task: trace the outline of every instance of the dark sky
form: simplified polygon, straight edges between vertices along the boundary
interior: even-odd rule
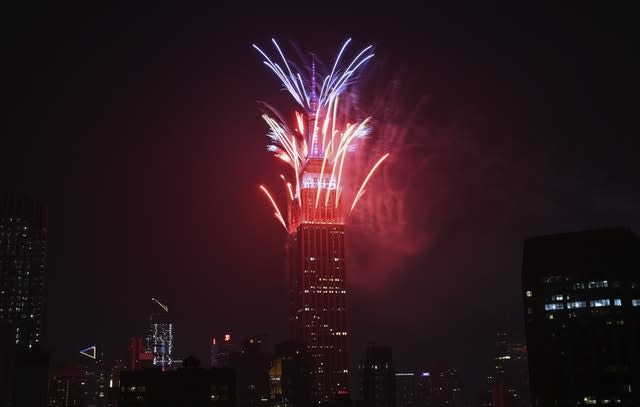
[[[368,340],[392,345],[398,369],[431,368],[439,359],[460,369],[464,382],[478,388],[491,364],[495,331],[523,332],[519,294],[522,239],[532,235],[613,225],[640,229],[640,209],[637,107],[637,44],[632,40],[636,23],[630,10],[589,8],[473,9],[250,9],[228,13],[218,9],[143,7],[66,8],[58,4],[44,8],[33,5],[3,12],[3,94],[7,107],[0,143],[0,189],[27,192],[46,203],[49,210],[49,340],[56,361],[74,358],[81,347],[101,343],[109,359],[125,351],[130,336],[145,334],[152,295],[166,299],[176,320],[177,354],[207,356],[209,337],[229,331],[238,336],[264,332],[275,342],[287,337],[287,310],[283,233],[256,185],[279,186],[278,174],[284,170],[265,150],[265,131],[256,100],[266,100],[285,110],[290,105],[275,78],[265,68],[250,43],[266,45],[274,35],[291,51],[289,40],[329,62],[344,39],[353,36],[354,48],[373,43],[377,56],[360,83],[370,105],[391,104],[398,126],[408,129],[408,153],[393,155],[384,173],[388,183],[402,190],[401,226],[387,235],[367,235],[366,219],[353,227],[350,296],[353,358],[362,357]],[[382,98],[386,77],[396,79],[398,90],[393,98]],[[423,100],[413,120],[406,113]]]

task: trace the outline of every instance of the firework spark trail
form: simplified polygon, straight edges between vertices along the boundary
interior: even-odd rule
[[[271,202],[275,210],[274,216],[281,222],[286,231],[288,231],[288,228],[276,203],[269,192],[268,191],[263,185],[258,186],[266,195]]]
[[[386,153],[383,157],[380,158],[372,168],[362,184],[355,197],[351,207],[350,211],[353,211],[358,201],[362,196],[364,193],[364,189],[369,180],[375,171],[390,154]]]
[[[320,204],[322,190],[325,189],[324,206],[328,206],[331,194],[334,190],[336,210],[345,189],[345,165],[352,165],[353,159],[347,157],[361,145],[357,140],[364,139],[371,131],[369,124],[370,118],[354,122],[347,120],[349,107],[339,106],[341,94],[346,93],[365,63],[374,57],[371,45],[364,48],[343,68],[340,63],[351,41],[350,37],[341,46],[330,72],[318,82],[316,78],[315,55],[310,69],[313,77],[309,78],[299,72],[295,63],[288,61],[282,49],[273,38],[272,42],[282,62],[273,61],[258,45],[251,44],[264,58],[263,63],[278,77],[284,88],[305,111],[295,113],[293,128],[289,127],[277,111],[265,103],[266,111],[262,116],[269,129],[267,135],[270,140],[267,149],[293,169],[295,177],[295,187],[281,175],[290,203],[297,202],[297,209],[302,209],[302,189],[315,189],[311,208],[317,210]],[[390,154],[386,153],[374,165],[361,185],[351,205],[350,213],[365,193],[365,187],[376,170]],[[274,199],[265,187],[260,184],[260,189],[265,193],[275,210],[274,215],[289,232],[295,225],[287,225]],[[309,172],[308,165],[312,161],[318,163],[316,169],[319,173]],[[340,221],[344,221],[344,214],[339,214]],[[317,86],[321,82],[319,93]],[[324,177],[330,173],[330,178]],[[349,191],[353,187],[348,185]]]

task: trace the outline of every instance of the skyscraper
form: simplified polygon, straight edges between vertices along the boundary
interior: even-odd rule
[[[30,349],[42,342],[44,334],[45,302],[45,292],[46,226],[46,212],[43,205],[27,197],[19,197],[3,194],[0,198],[0,323],[8,325],[15,334],[15,343],[18,348]]]
[[[359,365],[362,387],[361,391],[365,407],[396,407],[396,378],[392,358],[392,349],[388,346],[383,346],[369,345],[366,350],[366,355],[365,360],[360,361]]]
[[[529,393],[528,370],[526,344],[512,335],[502,332],[497,334],[496,339],[496,352],[494,360],[494,370],[490,381],[491,387],[492,403],[493,407],[526,407],[530,406]]]
[[[396,384],[396,407],[423,407],[430,406],[431,398],[431,385],[430,372],[399,372],[395,374]]]
[[[345,252],[345,229],[341,217],[342,206],[339,200],[337,206],[335,184],[330,180],[331,168],[322,170],[323,159],[311,158],[303,171],[300,208],[292,205],[289,212],[291,218],[292,232],[289,237],[288,249],[289,253],[290,287],[290,317],[293,340],[307,343],[308,350],[314,361],[314,368],[312,372],[312,381],[314,385],[314,397],[318,403],[333,401],[339,393],[348,393],[349,357],[347,318]],[[327,204],[315,205],[318,188],[327,190]]]
[[[531,238],[525,241],[522,274],[522,289],[529,364],[532,406],[614,405],[627,406],[640,406],[640,297],[640,238],[628,229],[604,229]]]
[[[462,385],[457,370],[454,368],[447,368],[439,367],[434,375],[431,376],[432,380],[432,407],[460,407],[463,405],[462,394]]]
[[[150,318],[150,330],[147,339],[147,347],[146,351],[153,354],[153,366],[166,370],[172,366],[173,362],[174,332],[173,324],[170,319],[168,306],[164,304],[156,298],[152,298],[152,305],[153,309]]]
[[[375,171],[390,154],[385,154],[372,166],[357,188],[343,169],[350,167],[349,162],[360,168],[350,153],[357,150],[360,143],[370,131],[369,117],[361,121],[352,105],[355,95],[346,90],[355,82],[355,75],[373,55],[373,46],[368,46],[360,51],[345,69],[340,66],[341,57],[352,39],[348,39],[341,48],[330,71],[325,76],[317,74],[314,55],[308,70],[311,75],[294,74],[290,65],[276,41],[272,41],[290,75],[282,74],[282,68],[254,43],[254,47],[264,58],[264,64],[272,69],[304,112],[295,112],[295,127],[290,127],[275,110],[264,103],[266,113],[262,115],[270,130],[267,134],[271,142],[266,148],[278,158],[289,165],[294,172],[295,180],[289,183],[283,173],[282,179],[288,192],[288,215],[286,221],[272,196],[264,186],[259,186],[274,207],[274,215],[288,233],[288,256],[290,280],[290,304],[291,340],[306,343],[314,363],[312,376],[314,399],[318,404],[348,399],[349,361],[347,318],[345,254],[345,219],[363,195],[365,186]],[[348,194],[350,203],[343,202]]]

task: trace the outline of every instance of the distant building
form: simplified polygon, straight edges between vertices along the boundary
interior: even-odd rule
[[[236,406],[235,373],[229,368],[213,369],[206,369],[195,367],[185,367],[176,370],[164,371],[159,368],[148,369],[140,371],[121,371],[120,376],[120,390],[118,407],[133,407],[152,406],[156,407],[195,406],[228,407]]]
[[[150,330],[147,339],[147,343],[146,352],[153,353],[153,366],[166,370],[172,367],[173,362],[174,342],[174,337],[175,333],[173,323],[170,318],[168,306],[156,298],[152,298],[152,304],[153,310],[150,316]]]
[[[129,344],[128,353],[128,370],[134,371],[135,370],[139,370],[153,366],[154,356],[153,352],[147,350],[142,337],[132,337]]]
[[[532,406],[608,405],[640,406],[640,238],[628,229],[604,229],[531,238],[525,241],[522,276],[522,289],[530,375]]]
[[[213,337],[211,341],[211,367],[229,367],[230,359],[231,354],[240,350],[240,348],[236,342],[234,336],[229,333],[225,333],[222,337],[217,338]]]
[[[456,368],[444,368],[440,367],[431,377],[432,383],[432,407],[463,407],[462,390],[462,385],[458,374]]]
[[[518,340],[511,335],[504,333],[498,333],[496,339],[496,352],[494,360],[494,370],[491,379],[491,398],[493,407],[530,407],[529,381],[526,346],[522,340]]]
[[[46,264],[47,229],[46,222],[46,211],[43,205],[26,197],[16,197],[6,194],[0,194],[0,321],[13,327],[16,346],[30,349],[42,343],[44,335]]]
[[[396,399],[396,378],[393,364],[391,347],[385,346],[381,346],[369,345],[366,350],[365,360],[359,362],[359,369],[361,377],[361,388],[363,403],[364,407],[395,407]]]
[[[45,294],[46,274],[46,249],[47,239],[46,210],[42,204],[24,196],[15,196],[5,193],[0,195],[0,405],[44,405],[47,399],[49,354],[42,349],[45,333],[46,298]]]
[[[252,336],[245,340],[241,351],[231,353],[229,360],[229,366],[234,369],[236,373],[237,395],[238,406],[243,407],[266,406],[270,406],[269,385],[269,371],[272,355],[264,350],[264,336]]]
[[[48,407],[80,407],[85,406],[85,389],[86,385],[85,368],[82,364],[78,363],[65,366],[52,371],[49,386],[49,398]]]
[[[431,400],[431,383],[430,372],[400,372],[395,374],[396,388],[396,407],[426,407],[430,406]]]
[[[275,345],[274,355],[271,361],[269,372],[269,385],[270,399],[273,407],[299,407],[309,406],[313,405],[311,374],[313,367],[313,360],[310,355],[305,344],[290,341]]]

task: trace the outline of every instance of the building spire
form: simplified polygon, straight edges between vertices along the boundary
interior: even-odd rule
[[[312,53],[312,64],[311,81],[310,104],[310,109],[315,112],[317,109],[317,100],[316,85],[317,87],[316,80],[315,54]]]

